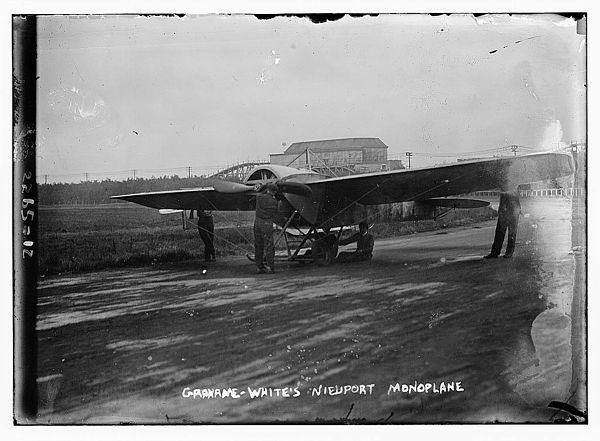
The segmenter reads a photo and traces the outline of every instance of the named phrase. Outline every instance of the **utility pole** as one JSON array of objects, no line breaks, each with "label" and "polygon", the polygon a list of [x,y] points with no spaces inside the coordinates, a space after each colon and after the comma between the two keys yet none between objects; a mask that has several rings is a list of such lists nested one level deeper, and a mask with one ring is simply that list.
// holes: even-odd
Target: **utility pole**
[{"label": "utility pole", "polygon": [[191,173],[192,167],[190,166],[186,167],[188,168],[188,178],[191,178]]},{"label": "utility pole", "polygon": [[48,175],[46,173],[44,176],[44,184],[47,184]]},{"label": "utility pole", "polygon": [[133,176],[133,180],[137,179],[136,178],[136,170],[134,170],[136,169],[132,170]]},{"label": "utility pole", "polygon": [[518,156],[517,155],[518,146],[516,145],[511,145],[510,147],[512,152],[514,153],[514,156]]},{"label": "utility pole", "polygon": [[89,178],[88,172],[85,172],[85,180],[87,183],[88,180],[88,176]]},{"label": "utility pole", "polygon": [[411,152],[406,152],[405,154],[408,158],[408,167],[410,170],[411,166],[411,156],[414,154]]}]

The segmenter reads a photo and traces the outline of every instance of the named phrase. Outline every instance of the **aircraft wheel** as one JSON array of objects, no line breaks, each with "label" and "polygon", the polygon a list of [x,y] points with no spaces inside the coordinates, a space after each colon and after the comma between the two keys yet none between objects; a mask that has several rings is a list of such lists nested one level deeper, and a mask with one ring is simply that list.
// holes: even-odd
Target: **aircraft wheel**
[{"label": "aircraft wheel", "polygon": [[317,265],[322,266],[326,266],[330,264],[334,259],[333,250],[330,244],[323,240],[319,240],[314,242],[312,248],[312,252],[313,260]]}]

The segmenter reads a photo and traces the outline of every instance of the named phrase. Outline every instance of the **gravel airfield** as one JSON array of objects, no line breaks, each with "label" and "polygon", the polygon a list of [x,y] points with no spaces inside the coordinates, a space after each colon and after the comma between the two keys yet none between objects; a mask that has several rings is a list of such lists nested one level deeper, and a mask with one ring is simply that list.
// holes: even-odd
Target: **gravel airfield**
[{"label": "gravel airfield", "polygon": [[524,199],[516,252],[512,259],[483,260],[491,245],[496,221],[376,241],[373,261],[366,263],[334,264],[327,267],[295,263],[278,263],[275,274],[257,275],[247,258],[232,257],[212,263],[200,261],[41,278],[38,287],[38,373],[40,388],[40,423],[90,424],[273,423],[427,423],[450,422],[551,422],[557,411],[546,407],[551,400],[567,401],[573,395],[573,385],[581,382],[583,320],[576,310],[586,298],[579,251],[573,251],[574,228],[583,228],[573,222],[570,199]]}]

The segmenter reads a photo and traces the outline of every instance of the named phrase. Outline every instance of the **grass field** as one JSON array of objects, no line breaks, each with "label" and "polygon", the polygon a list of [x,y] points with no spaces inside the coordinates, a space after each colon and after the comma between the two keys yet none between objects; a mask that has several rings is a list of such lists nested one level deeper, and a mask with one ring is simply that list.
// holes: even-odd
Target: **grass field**
[{"label": "grass field", "polygon": [[[136,266],[203,258],[203,245],[193,224],[189,224],[187,230],[183,230],[181,214],[161,215],[156,210],[132,204],[107,204],[103,205],[41,207],[39,212],[40,244],[39,262],[40,274],[59,274],[65,272],[80,272],[115,267]],[[214,212],[216,258],[228,255],[243,255],[248,252],[253,252],[253,230],[254,212]],[[489,208],[473,210],[457,210],[438,221],[404,222],[384,222],[376,224],[372,230],[375,237],[388,237],[464,224],[489,219],[495,216],[495,212]]]}]

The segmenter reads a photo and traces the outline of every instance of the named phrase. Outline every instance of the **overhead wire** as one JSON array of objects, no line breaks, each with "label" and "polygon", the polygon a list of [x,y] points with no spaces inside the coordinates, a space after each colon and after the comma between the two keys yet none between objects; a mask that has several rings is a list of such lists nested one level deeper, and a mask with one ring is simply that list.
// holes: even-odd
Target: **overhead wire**
[{"label": "overhead wire", "polygon": [[[231,167],[228,165],[205,164],[201,166],[196,165],[192,166],[184,166],[165,168],[135,168],[124,170],[103,171],[57,174],[39,173],[39,176],[44,176],[50,179],[77,177],[87,176],[88,179],[94,176],[103,176],[130,175],[134,170],[137,177],[138,176],[150,173],[165,173],[195,170],[210,173],[214,172],[213,171]],[[473,155],[481,155],[495,153],[509,152],[513,145],[500,147],[449,154],[447,153],[425,152],[412,152],[413,156],[421,157],[440,158],[454,158]],[[514,145],[518,150],[531,151],[536,151],[537,149],[530,147],[519,145]],[[306,153],[303,151],[287,164],[290,165],[300,157]],[[391,159],[399,156],[402,154],[395,154]]]}]

